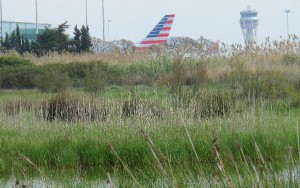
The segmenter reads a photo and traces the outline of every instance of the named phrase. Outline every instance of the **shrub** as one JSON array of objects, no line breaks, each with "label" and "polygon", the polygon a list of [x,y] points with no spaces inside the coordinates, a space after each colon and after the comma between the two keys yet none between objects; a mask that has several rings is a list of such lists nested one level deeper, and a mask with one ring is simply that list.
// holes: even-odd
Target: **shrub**
[{"label": "shrub", "polygon": [[59,71],[51,70],[47,70],[49,71],[44,71],[44,74],[42,75],[37,76],[35,80],[38,88],[39,89],[42,91],[47,92],[57,92],[64,91],[72,87],[72,82],[67,73],[63,73]]},{"label": "shrub", "polygon": [[[190,64],[187,68],[187,64],[185,64],[180,60],[174,60],[171,72],[162,77],[158,82],[159,85],[163,84],[164,85],[168,85],[170,88],[170,94],[172,98],[174,106],[177,107],[183,106],[185,107],[188,105],[195,94],[199,89],[199,87],[203,85],[207,80],[208,78],[207,73],[205,68],[201,62],[199,62],[195,64]],[[192,86],[194,87],[187,88],[184,86]]]},{"label": "shrub", "polygon": [[29,66],[33,64],[29,61],[25,59],[20,57],[16,54],[11,53],[9,54],[8,54],[0,56],[0,68],[9,67],[25,66]]},{"label": "shrub", "polygon": [[147,75],[145,74],[127,74],[129,75],[124,75],[121,82],[122,85],[130,86],[145,85],[153,85],[154,80]]},{"label": "shrub", "polygon": [[243,97],[248,97],[250,94],[258,98],[262,97],[268,99],[285,99],[290,97],[291,93],[296,93],[296,80],[288,75],[278,71],[270,71],[248,72],[243,71],[241,72],[236,72],[238,71],[230,73],[232,74],[227,78],[235,90],[240,90]]},{"label": "shrub", "polygon": [[77,88],[84,85],[83,79],[84,80],[86,76],[86,69],[92,62],[87,64],[79,63],[74,62],[76,63],[60,64],[49,64],[44,66],[44,69],[48,70],[50,69],[54,69],[63,73],[67,73],[70,78]]},{"label": "shrub", "polygon": [[87,69],[85,71],[86,76],[85,81],[87,90],[91,92],[95,92],[95,93],[103,90],[107,84],[108,69],[108,65],[104,63],[100,62],[94,62],[96,63],[91,63]]},{"label": "shrub", "polygon": [[0,80],[2,80],[2,88],[9,89],[31,89],[36,87],[37,86],[36,79],[37,75],[41,75],[42,72],[39,67],[35,66],[24,66],[20,67],[7,67],[0,69]]},{"label": "shrub", "polygon": [[139,109],[141,104],[141,100],[139,96],[138,97],[135,91],[131,91],[131,95],[129,100],[125,101],[122,108],[123,115],[127,117],[130,117],[138,115]]},{"label": "shrub", "polygon": [[170,72],[163,75],[159,78],[158,83],[160,85],[167,85],[171,87],[173,89],[177,90],[178,87],[186,85],[189,86],[199,86],[206,82],[208,78],[206,70],[204,66],[200,63],[188,65],[189,64],[185,64],[180,60],[178,59],[173,62],[172,68]]},{"label": "shrub", "polygon": [[107,114],[107,108],[103,107],[104,108],[98,108],[93,101],[87,101],[85,102],[81,100],[70,92],[61,92],[63,93],[58,93],[57,95],[50,99],[43,102],[41,110],[42,117],[46,120],[53,121],[53,120],[72,121],[93,121],[98,119],[99,120],[105,118]]},{"label": "shrub", "polygon": [[131,94],[130,99],[124,102],[122,108],[122,112],[123,116],[128,117],[141,116],[147,118],[151,118],[162,117],[163,111],[159,106],[154,103],[149,103],[142,101],[142,99],[137,95],[135,91],[131,91]]},{"label": "shrub", "polygon": [[185,84],[190,86],[194,85],[199,86],[203,84],[208,80],[208,76],[205,68],[201,63],[197,63],[195,67],[189,70],[187,76],[185,83]]},{"label": "shrub", "polygon": [[197,119],[200,118],[209,118],[220,117],[224,117],[229,116],[232,111],[233,106],[234,108],[234,98],[232,92],[220,91],[210,91],[212,92],[207,91],[203,91],[199,93],[195,96],[195,97],[190,104],[190,106],[193,110],[193,117]]}]

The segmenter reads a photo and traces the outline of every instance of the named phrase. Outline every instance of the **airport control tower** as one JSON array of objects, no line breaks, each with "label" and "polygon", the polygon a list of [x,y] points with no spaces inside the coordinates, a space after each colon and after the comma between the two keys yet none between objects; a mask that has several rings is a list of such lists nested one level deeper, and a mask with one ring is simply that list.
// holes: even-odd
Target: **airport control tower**
[{"label": "airport control tower", "polygon": [[247,45],[252,44],[256,42],[257,36],[256,38],[257,27],[258,29],[259,20],[257,16],[258,14],[258,12],[254,10],[253,9],[252,11],[250,6],[248,6],[246,11],[243,11],[240,13],[241,15],[240,23],[241,29],[242,30],[246,46]]}]

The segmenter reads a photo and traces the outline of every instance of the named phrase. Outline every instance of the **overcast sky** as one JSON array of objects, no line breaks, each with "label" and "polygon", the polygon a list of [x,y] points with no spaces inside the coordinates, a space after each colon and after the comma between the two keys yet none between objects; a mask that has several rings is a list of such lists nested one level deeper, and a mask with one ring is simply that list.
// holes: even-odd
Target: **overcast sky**
[{"label": "overcast sky", "polygon": [[[240,11],[245,10],[248,5],[259,12],[260,25],[258,31],[258,41],[261,42],[269,35],[272,39],[277,39],[281,36],[285,37],[287,32],[286,25],[286,18],[285,9],[291,9],[290,17],[290,32],[300,34],[300,0],[105,0],[106,20],[112,20],[110,27],[110,39],[128,39],[137,42],[144,38],[157,23],[165,14],[176,14],[175,21],[171,32],[171,36],[187,36],[196,39],[201,36],[213,40],[220,40],[227,43],[243,43],[243,39],[239,24]],[[39,18],[39,22],[49,23],[55,26],[66,21],[71,25],[70,34],[76,24],[81,25],[85,24],[85,0],[38,0]],[[9,21],[18,21],[35,22],[35,0],[2,0],[3,6],[3,19]],[[91,35],[102,38],[102,11],[101,13],[102,0],[88,0],[88,22],[90,27]]]}]

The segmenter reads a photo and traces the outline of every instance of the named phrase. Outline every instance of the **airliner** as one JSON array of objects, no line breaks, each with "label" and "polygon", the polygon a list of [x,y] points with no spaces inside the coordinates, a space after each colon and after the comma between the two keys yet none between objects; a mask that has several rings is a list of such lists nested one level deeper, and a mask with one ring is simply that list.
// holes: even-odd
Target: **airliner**
[{"label": "airliner", "polygon": [[175,16],[175,14],[171,14],[169,15],[165,15],[162,19],[155,27],[147,36],[147,37],[137,44],[138,49],[142,49],[141,50],[148,48],[152,46],[166,43],[170,33]]},{"label": "airliner", "polygon": [[[175,16],[175,14],[171,14],[169,15],[165,15],[162,19],[155,27],[147,36],[146,38],[145,38],[140,42],[136,44],[138,49],[142,50],[148,48],[152,46],[166,43],[168,39],[173,23]],[[219,39],[218,41],[217,41],[209,46],[207,50],[208,53],[214,53],[218,49],[221,42]]]}]

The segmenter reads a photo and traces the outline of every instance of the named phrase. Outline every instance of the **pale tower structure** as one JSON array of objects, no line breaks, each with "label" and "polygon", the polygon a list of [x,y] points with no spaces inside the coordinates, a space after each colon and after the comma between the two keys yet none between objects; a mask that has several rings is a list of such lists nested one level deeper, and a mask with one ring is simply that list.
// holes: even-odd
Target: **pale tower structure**
[{"label": "pale tower structure", "polygon": [[258,12],[254,10],[253,11],[249,5],[247,8],[247,10],[241,12],[240,24],[244,39],[246,45],[256,43],[257,39],[256,33],[257,35],[257,30],[259,22],[258,16]]}]

